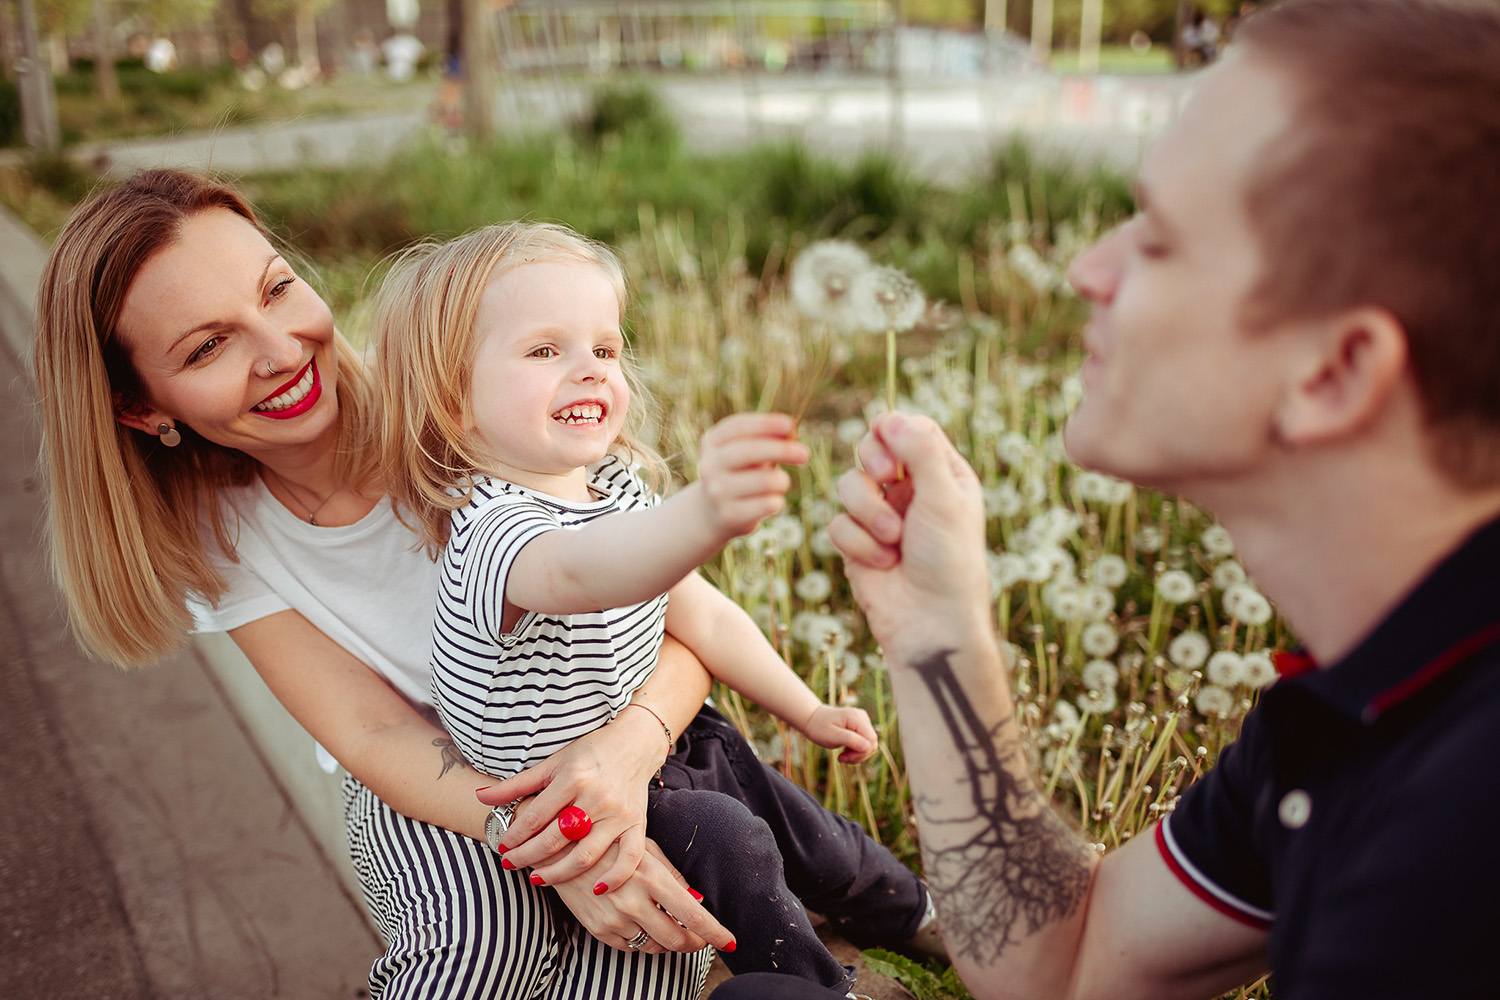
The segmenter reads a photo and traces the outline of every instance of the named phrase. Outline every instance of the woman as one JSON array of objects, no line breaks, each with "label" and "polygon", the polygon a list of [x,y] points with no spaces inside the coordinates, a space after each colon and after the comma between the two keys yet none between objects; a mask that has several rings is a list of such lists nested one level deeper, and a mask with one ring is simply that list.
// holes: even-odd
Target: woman
[{"label": "woman", "polygon": [[[475,788],[494,783],[464,765],[430,717],[426,662],[436,570],[382,498],[374,463],[370,379],[316,292],[299,281],[244,201],[232,190],[191,174],[147,171],[81,205],[52,247],[39,291],[35,368],[43,410],[50,532],[58,575],[83,644],[120,665],[142,665],[173,649],[194,624],[227,630],[284,706],[346,768],[345,805],[351,851],[371,910],[389,946],[370,974],[373,997],[584,996],[599,993],[666,998],[695,997],[708,967],[704,941],[726,947],[731,935],[701,909],[643,837],[646,784],[667,753],[661,725],[680,731],[700,707],[708,682],[702,668],[679,648],[663,650],[661,667],[638,697],[663,719],[632,711],[562,752],[520,782],[541,792],[515,815],[510,868],[535,866],[528,881],[511,877],[484,841],[492,810],[475,799]],[[494,926],[494,898],[530,893],[525,926]],[[592,817],[592,831],[570,845],[553,817],[571,803]],[[551,885],[572,915],[553,905],[536,883]]]}]

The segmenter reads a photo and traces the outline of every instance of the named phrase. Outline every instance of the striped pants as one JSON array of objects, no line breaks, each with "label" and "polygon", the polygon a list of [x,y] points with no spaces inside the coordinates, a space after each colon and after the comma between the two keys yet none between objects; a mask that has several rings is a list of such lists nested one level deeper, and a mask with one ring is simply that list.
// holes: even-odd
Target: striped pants
[{"label": "striped pants", "polygon": [[388,947],[370,970],[371,1000],[480,1000],[595,1000],[695,1000],[702,991],[713,952],[653,955],[616,950],[598,941],[577,922],[551,890],[531,885],[524,871],[501,869],[498,858],[484,844],[396,813],[356,780],[346,776],[343,784],[346,826],[351,852],[369,910]]}]

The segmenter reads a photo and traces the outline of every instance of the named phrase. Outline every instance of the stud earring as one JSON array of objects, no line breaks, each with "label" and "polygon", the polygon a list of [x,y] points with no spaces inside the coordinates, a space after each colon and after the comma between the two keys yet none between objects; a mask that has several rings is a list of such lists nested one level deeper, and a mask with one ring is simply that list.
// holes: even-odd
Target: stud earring
[{"label": "stud earring", "polygon": [[182,439],[179,431],[173,425],[163,422],[158,425],[157,430],[159,439],[164,446],[169,447],[175,447],[179,445]]}]

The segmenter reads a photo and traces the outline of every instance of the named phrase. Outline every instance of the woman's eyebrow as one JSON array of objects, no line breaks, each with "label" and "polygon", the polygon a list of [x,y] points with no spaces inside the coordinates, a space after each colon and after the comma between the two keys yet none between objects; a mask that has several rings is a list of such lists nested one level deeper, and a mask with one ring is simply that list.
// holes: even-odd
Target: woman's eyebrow
[{"label": "woman's eyebrow", "polygon": [[[169,353],[176,350],[182,341],[211,330],[224,329],[228,328],[232,325],[222,320],[215,319],[204,322],[180,334],[171,344],[168,349]],[[267,276],[280,255],[273,251],[267,259],[259,278],[256,287],[264,285]]]}]

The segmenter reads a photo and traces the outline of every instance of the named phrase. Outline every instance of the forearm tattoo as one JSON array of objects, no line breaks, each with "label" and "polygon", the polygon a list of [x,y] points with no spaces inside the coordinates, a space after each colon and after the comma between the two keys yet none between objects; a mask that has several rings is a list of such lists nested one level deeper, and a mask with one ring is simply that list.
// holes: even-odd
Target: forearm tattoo
[{"label": "forearm tattoo", "polygon": [[1075,911],[1084,898],[1091,879],[1091,850],[1056,816],[1031,781],[1017,726],[1010,717],[987,731],[959,683],[949,661],[954,651],[945,649],[913,665],[932,696],[963,760],[959,784],[967,786],[968,800],[956,815],[947,810],[939,816],[935,797],[918,795],[916,805],[931,826],[979,826],[971,837],[936,846],[930,836],[923,845],[928,883],[937,897],[944,922],[943,935],[950,948],[980,964],[993,963],[1012,944]]},{"label": "forearm tattoo", "polygon": [[464,763],[462,756],[451,739],[444,737],[432,740],[432,746],[440,748],[442,766],[439,776],[439,780],[447,774],[453,767]]}]

